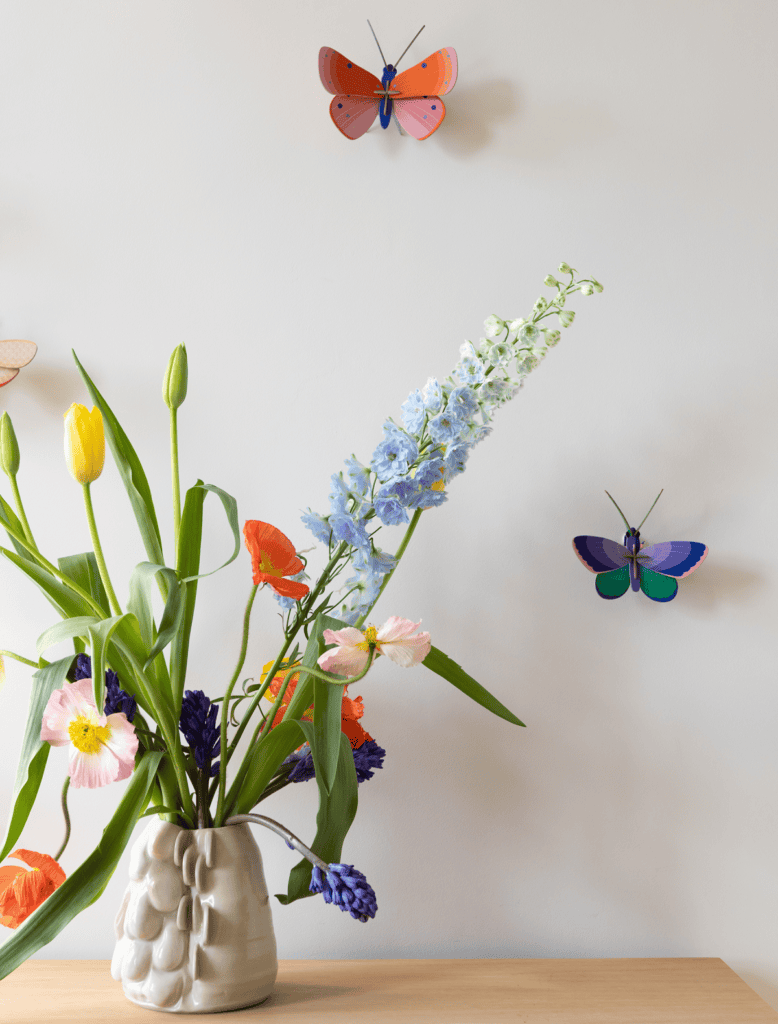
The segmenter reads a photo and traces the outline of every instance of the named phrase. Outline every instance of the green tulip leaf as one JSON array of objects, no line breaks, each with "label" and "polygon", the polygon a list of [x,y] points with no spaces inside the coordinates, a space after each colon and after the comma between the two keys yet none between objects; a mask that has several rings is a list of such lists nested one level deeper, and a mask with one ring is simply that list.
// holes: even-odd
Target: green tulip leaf
[{"label": "green tulip leaf", "polygon": [[488,691],[445,654],[433,646],[422,664],[426,667],[451,683],[474,701],[497,716],[515,725],[522,726],[526,725],[521,721]]}]

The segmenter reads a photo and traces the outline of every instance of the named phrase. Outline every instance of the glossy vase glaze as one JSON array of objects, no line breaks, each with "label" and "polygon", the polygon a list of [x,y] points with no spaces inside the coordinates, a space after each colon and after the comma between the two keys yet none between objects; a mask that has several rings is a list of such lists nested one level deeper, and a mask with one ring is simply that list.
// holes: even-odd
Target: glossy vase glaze
[{"label": "glossy vase glaze", "polygon": [[112,977],[122,981],[125,996],[139,1006],[171,1012],[202,1013],[228,1010],[254,1005],[266,999],[273,989],[278,966],[269,900],[260,853],[248,824],[190,831],[155,818],[149,823],[131,847],[130,879],[115,924],[117,941],[111,967]]}]

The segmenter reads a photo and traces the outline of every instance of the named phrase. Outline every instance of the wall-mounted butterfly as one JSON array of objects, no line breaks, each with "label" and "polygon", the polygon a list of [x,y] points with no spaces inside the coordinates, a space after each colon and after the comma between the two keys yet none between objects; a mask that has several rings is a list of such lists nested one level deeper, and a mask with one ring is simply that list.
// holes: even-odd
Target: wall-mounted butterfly
[{"label": "wall-mounted butterfly", "polygon": [[384,65],[382,80],[352,62],[331,47],[322,47],[319,54],[319,70],[322,83],[327,91],[335,95],[330,106],[331,119],[344,136],[353,140],[366,133],[379,115],[381,127],[387,128],[393,115],[401,128],[418,140],[426,139],[440,126],[445,115],[445,107],[440,97],[453,89],[457,76],[457,55],[453,48],[440,49],[410,69],[398,75],[397,65],[425,26],[423,26],[394,65],[387,63],[376,40]]},{"label": "wall-mounted butterfly", "polygon": [[595,583],[598,594],[605,599],[614,599],[623,595],[630,586],[635,591],[641,589],[645,595],[657,602],[669,602],[676,596],[678,589],[677,579],[686,577],[701,564],[708,552],[707,546],[698,542],[671,541],[643,546],[640,537],[640,529],[661,495],[661,491],[637,529],[631,527],[611,495],[605,491],[619,512],[627,528],[622,545],[605,538],[583,535],[573,538],[573,547],[580,560],[587,569],[597,574]]},{"label": "wall-mounted butterfly", "polygon": [[20,369],[27,365],[34,357],[37,351],[37,345],[31,341],[21,340],[2,340],[0,344],[0,387],[6,385],[18,375]]}]

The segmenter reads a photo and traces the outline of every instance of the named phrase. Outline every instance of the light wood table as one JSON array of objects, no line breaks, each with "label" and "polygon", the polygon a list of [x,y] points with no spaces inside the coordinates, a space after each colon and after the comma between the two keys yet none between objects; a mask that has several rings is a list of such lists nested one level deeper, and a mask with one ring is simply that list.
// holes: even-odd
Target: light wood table
[{"label": "light wood table", "polygon": [[[248,1021],[278,1024],[495,1024],[713,1024],[777,1024],[778,1015],[718,958],[678,959],[566,959],[281,961],[275,993],[262,1005],[215,1018],[229,1024]],[[108,961],[57,961],[31,960],[0,983],[0,1020],[5,1024],[73,1024],[163,1021],[165,1017],[135,1006],[124,998],[120,985],[110,978]],[[167,1019],[205,1021],[206,1017],[182,1013]]]}]

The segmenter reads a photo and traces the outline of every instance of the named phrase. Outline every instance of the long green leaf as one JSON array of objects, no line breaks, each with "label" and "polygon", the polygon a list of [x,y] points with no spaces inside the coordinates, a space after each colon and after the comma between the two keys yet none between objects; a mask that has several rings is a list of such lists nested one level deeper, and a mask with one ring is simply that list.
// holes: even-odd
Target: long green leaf
[{"label": "long green leaf", "polygon": [[286,757],[306,740],[297,721],[284,721],[271,730],[268,737],[260,743],[251,751],[247,773],[236,799],[234,808],[228,814],[246,814],[256,805],[270,780]]},{"label": "long green leaf", "polygon": [[100,622],[95,616],[84,615],[65,619],[44,631],[38,638],[36,642],[36,651],[40,657],[48,648],[66,640],[76,637],[89,638],[89,628]]},{"label": "long green leaf", "polygon": [[339,756],[342,716],[342,701],[345,684],[330,683],[314,678],[314,689],[313,740],[311,747],[317,778],[321,778],[325,790],[329,793],[335,780]]},{"label": "long green leaf", "polygon": [[[316,617],[302,661],[303,666],[315,667],[319,657],[324,650],[326,645],[321,636],[326,628],[335,631],[343,628],[347,625],[340,620],[320,614]],[[283,720],[300,719],[307,709],[313,702],[314,692],[313,677],[305,673],[297,685]]]},{"label": "long green leaf", "polygon": [[97,709],[101,714],[105,703],[105,689],[106,649],[112,636],[117,630],[124,620],[132,617],[132,613],[127,612],[122,615],[105,619],[90,625],[88,630],[90,639],[92,656],[92,674],[94,698]]},{"label": "long green leaf", "polygon": [[181,626],[172,642],[170,660],[171,689],[173,696],[175,715],[180,716],[181,707],[187,669],[189,646],[197,593],[201,548],[204,502],[206,493],[200,481],[186,492],[179,530],[177,570],[180,581],[188,578],[191,582],[181,582],[181,586],[185,588],[184,607]]},{"label": "long green leaf", "polygon": [[34,562],[23,556],[4,548],[0,548],[1,553],[34,582],[40,588],[56,609],[64,617],[69,617],[93,614],[93,610],[84,599],[54,576]]},{"label": "long green leaf", "polygon": [[43,714],[52,692],[62,687],[73,660],[73,654],[34,672],[26,726],[18,765],[10,814],[0,855],[1,862],[15,845],[25,825],[36,798],[44,772],[51,744],[40,739]]},{"label": "long green leaf", "polygon": [[103,610],[105,616],[109,615],[110,605],[100,576],[96,557],[93,551],[86,552],[58,559],[58,567],[62,572],[93,597]]},{"label": "long green leaf", "polygon": [[[157,656],[173,639],[179,627],[184,611],[184,601],[181,588],[175,571],[167,567],[147,562],[141,562],[134,568],[130,581],[130,595],[127,606],[128,610],[135,614],[139,624],[141,637],[149,652],[144,668],[148,668]],[[161,574],[166,580],[168,596],[160,623],[159,630],[155,633],[151,600],[151,582],[157,574]]]},{"label": "long green leaf", "polygon": [[147,805],[162,753],[147,751],[142,757],[131,776],[118,806],[95,850],[65,881],[15,932],[0,948],[0,978],[5,977],[40,948],[49,942],[79,913],[92,903],[105,889],[130,838],[137,821]]},{"label": "long green leaf", "polygon": [[474,701],[499,717],[515,725],[524,726],[525,724],[520,720],[480,684],[470,676],[456,663],[445,654],[433,646],[423,662],[426,667],[451,683]]},{"label": "long green leaf", "polygon": [[[336,776],[331,791],[327,792],[317,772],[319,788],[319,805],[316,836],[309,848],[327,863],[340,863],[343,843],[356,814],[358,801],[358,785],[352,750],[347,735],[341,733]],[[288,904],[305,897],[312,895],[309,890],[312,866],[308,859],[302,859],[290,872],[287,894],[275,894],[281,903]],[[310,743],[313,737],[313,724],[301,720],[299,724]]]},{"label": "long green leaf", "polygon": [[[73,352],[74,360],[94,402],[100,410],[103,418],[105,434],[132,506],[149,561],[156,564],[164,564],[161,538],[150,488],[139,458],[115,415]],[[162,596],[167,597],[165,589]]]},{"label": "long green leaf", "polygon": [[205,573],[184,578],[182,582],[198,579],[214,574],[224,568],[237,558],[241,548],[241,537],[238,519],[238,512],[236,499],[221,489],[214,485],[198,482],[194,489],[199,488],[206,492],[212,492],[218,496],[222,504],[234,537],[235,545],[233,552],[226,561],[215,569]]},{"label": "long green leaf", "polygon": [[[0,494],[0,523],[9,526],[18,534],[24,536],[25,532],[21,522],[12,508]],[[9,537],[19,555],[26,560],[32,560],[32,555],[15,540],[15,538],[9,535]]]}]

